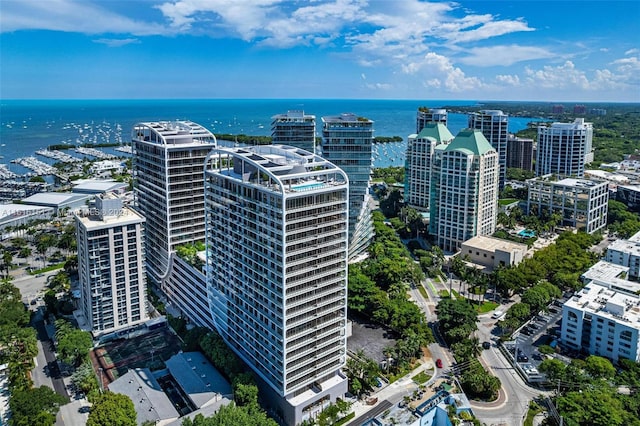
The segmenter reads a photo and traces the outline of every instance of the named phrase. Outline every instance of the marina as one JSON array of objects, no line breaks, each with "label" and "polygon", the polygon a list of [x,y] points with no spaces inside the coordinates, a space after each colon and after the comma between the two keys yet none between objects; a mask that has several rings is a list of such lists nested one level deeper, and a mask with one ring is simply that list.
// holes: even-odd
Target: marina
[{"label": "marina", "polygon": [[19,178],[17,174],[9,170],[7,165],[3,164],[0,164],[0,180],[14,179]]},{"label": "marina", "polygon": [[43,162],[32,156],[17,158],[11,161],[11,162],[22,166],[33,171],[37,176],[53,175],[57,172],[56,168],[49,165]]},{"label": "marina", "polygon": [[68,163],[81,162],[82,159],[75,157],[58,150],[39,149],[35,152],[36,154],[59,161],[64,163]]},{"label": "marina", "polygon": [[94,157],[100,159],[113,159],[117,158],[115,155],[109,154],[94,148],[80,147],[79,147],[75,149],[75,152]]}]

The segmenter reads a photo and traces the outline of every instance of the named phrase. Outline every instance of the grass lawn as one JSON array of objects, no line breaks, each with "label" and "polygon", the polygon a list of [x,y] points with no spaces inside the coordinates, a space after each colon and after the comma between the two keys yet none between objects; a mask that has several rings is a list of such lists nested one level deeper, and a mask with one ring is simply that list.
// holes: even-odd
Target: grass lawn
[{"label": "grass lawn", "polygon": [[419,284],[417,287],[420,293],[424,298],[428,300],[428,295],[426,290],[422,284]]},{"label": "grass lawn", "polygon": [[431,376],[425,372],[423,371],[412,377],[412,380],[418,384],[423,384],[427,382],[430,378]]},{"label": "grass lawn", "polygon": [[486,313],[493,310],[499,306],[499,304],[495,302],[491,301],[486,301],[477,307],[477,311],[482,314],[482,313]]},{"label": "grass lawn", "polygon": [[499,199],[499,206],[503,206],[507,205],[520,201],[519,199],[513,198],[509,198],[505,199]]},{"label": "grass lawn", "polygon": [[529,407],[526,418],[525,418],[524,422],[524,426],[533,426],[533,419],[535,415],[543,411],[542,407],[532,402]]},{"label": "grass lawn", "polygon": [[438,293],[438,295],[442,298],[448,298],[449,296],[449,291],[447,290],[440,290]]},{"label": "grass lawn", "polygon": [[64,262],[53,265],[47,266],[47,267],[35,270],[30,270],[32,271],[28,273],[31,275],[35,275],[59,269],[63,269],[65,262]]}]

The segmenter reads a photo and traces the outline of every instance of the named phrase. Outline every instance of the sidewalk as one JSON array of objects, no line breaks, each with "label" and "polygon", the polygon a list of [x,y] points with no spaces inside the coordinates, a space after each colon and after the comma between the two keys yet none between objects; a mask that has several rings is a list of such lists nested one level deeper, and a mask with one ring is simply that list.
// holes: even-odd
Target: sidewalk
[{"label": "sidewalk", "polygon": [[371,410],[375,409],[382,401],[388,400],[393,403],[398,402],[403,397],[412,393],[420,387],[411,378],[423,371],[432,370],[434,374],[430,378],[423,386],[431,386],[437,377],[437,371],[432,360],[423,358],[419,361],[419,365],[409,373],[394,382],[383,387],[376,392],[372,393],[370,397],[378,398],[377,403],[368,406],[364,400],[358,400],[352,404],[351,411],[355,413],[355,418],[347,424],[351,424]]}]

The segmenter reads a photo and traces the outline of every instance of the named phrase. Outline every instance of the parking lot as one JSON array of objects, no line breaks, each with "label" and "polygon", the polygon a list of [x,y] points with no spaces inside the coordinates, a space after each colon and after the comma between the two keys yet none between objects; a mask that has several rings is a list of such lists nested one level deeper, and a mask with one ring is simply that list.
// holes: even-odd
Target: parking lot
[{"label": "parking lot", "polygon": [[560,335],[560,330],[562,319],[562,305],[566,299],[561,299],[549,305],[546,312],[540,312],[524,325],[514,336],[514,340],[510,342],[505,342],[505,347],[517,363],[520,368],[527,377],[530,382],[543,381],[544,377],[539,373],[538,368],[539,364],[549,356],[539,352],[538,348],[543,345],[548,345],[555,348],[558,342]]}]

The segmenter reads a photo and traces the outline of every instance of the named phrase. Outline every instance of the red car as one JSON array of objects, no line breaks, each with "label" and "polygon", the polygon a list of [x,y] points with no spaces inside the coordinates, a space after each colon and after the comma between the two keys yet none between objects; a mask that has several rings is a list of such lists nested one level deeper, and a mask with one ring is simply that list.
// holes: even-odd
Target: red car
[{"label": "red car", "polygon": [[437,359],[435,364],[436,364],[437,369],[438,368],[442,368],[443,364],[442,365],[442,361],[441,359]]}]

